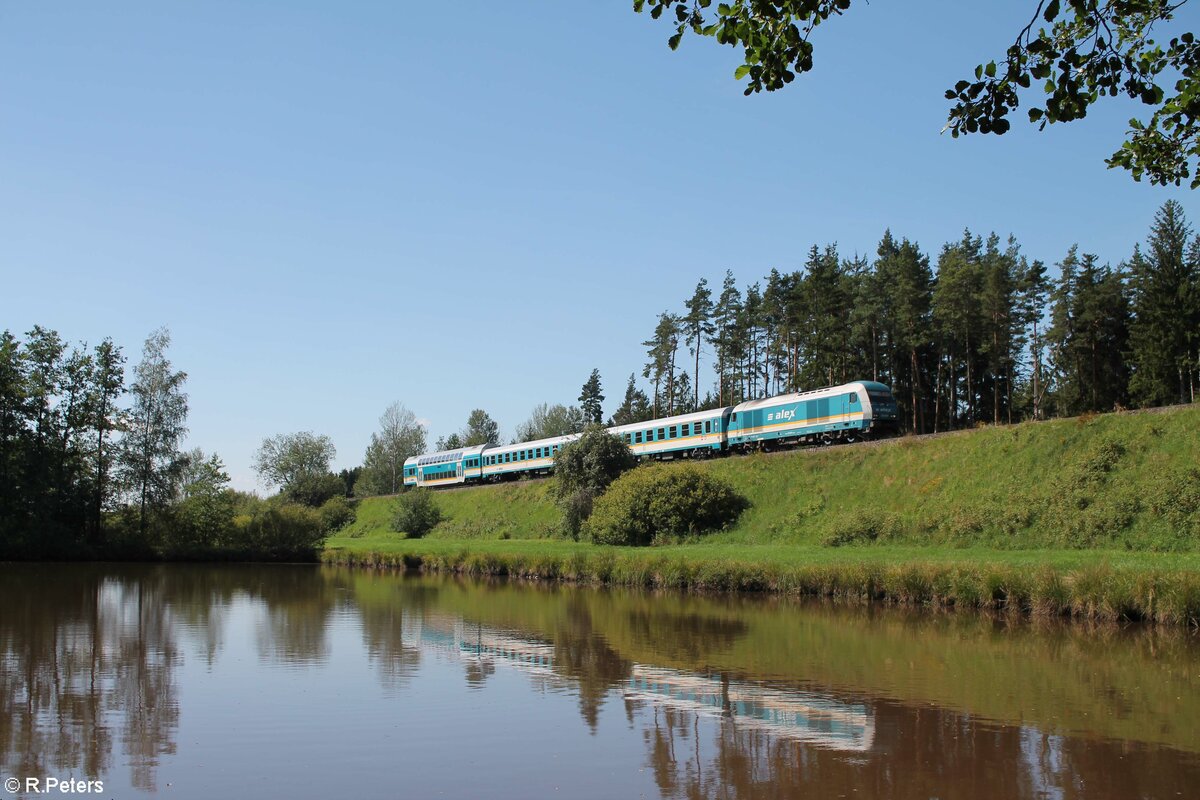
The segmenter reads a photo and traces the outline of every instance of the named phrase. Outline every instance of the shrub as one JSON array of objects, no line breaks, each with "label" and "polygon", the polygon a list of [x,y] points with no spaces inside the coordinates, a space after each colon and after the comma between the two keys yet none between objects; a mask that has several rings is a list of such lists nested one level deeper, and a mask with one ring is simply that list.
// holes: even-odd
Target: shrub
[{"label": "shrub", "polygon": [[595,542],[620,545],[644,545],[662,543],[671,537],[695,535],[721,528],[733,522],[750,503],[730,486],[691,466],[677,465],[653,465],[639,468],[619,477],[604,495],[596,499],[592,515],[583,525],[583,532]]},{"label": "shrub", "polygon": [[877,540],[888,540],[897,538],[903,527],[898,516],[892,513],[860,509],[834,523],[831,530],[822,540],[823,545],[832,547],[873,542]]},{"label": "shrub", "polygon": [[555,459],[555,481],[553,493],[564,515],[563,525],[566,532],[572,539],[578,539],[582,525],[592,512],[595,500],[623,473],[637,465],[636,458],[622,439],[597,426],[585,430],[581,437],[563,447]]},{"label": "shrub", "polygon": [[235,549],[273,559],[311,558],[324,543],[325,535],[320,514],[316,510],[294,503],[269,505],[251,518],[245,526],[234,534],[235,539],[233,543]]},{"label": "shrub", "polygon": [[442,513],[435,503],[430,490],[423,488],[417,488],[398,496],[392,518],[392,531],[404,533],[410,538],[421,538],[442,520]]},{"label": "shrub", "polygon": [[326,501],[320,508],[319,512],[324,530],[328,533],[337,531],[352,523],[357,515],[354,506],[345,496],[335,496]]}]

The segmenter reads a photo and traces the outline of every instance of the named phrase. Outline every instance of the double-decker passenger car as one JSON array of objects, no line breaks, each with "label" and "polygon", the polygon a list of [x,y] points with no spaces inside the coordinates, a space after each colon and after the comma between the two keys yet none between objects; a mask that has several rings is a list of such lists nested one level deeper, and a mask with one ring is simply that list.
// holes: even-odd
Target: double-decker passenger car
[{"label": "double-decker passenger car", "polygon": [[404,462],[403,473],[403,482],[405,486],[438,487],[479,481],[482,476],[482,453],[486,446],[481,445],[438,452],[409,458]]}]

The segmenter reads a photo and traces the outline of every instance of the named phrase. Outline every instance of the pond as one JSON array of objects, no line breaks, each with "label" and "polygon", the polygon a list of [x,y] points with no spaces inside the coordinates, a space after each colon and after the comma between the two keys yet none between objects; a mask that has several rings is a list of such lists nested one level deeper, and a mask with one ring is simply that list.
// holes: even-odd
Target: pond
[{"label": "pond", "polygon": [[1194,796],[1200,777],[1200,637],[1191,630],[1083,626],[979,615],[836,606],[766,597],[701,596],[411,575],[308,566],[92,565],[0,565],[0,774],[7,796],[31,797],[64,786],[102,797],[377,797],[514,798],[715,797],[1078,798]]}]

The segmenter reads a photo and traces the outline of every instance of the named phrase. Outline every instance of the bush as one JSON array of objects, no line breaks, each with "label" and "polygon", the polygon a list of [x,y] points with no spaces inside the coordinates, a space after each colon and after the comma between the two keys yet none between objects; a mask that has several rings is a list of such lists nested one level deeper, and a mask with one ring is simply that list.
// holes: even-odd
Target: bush
[{"label": "bush", "polygon": [[320,508],[319,512],[322,522],[323,528],[328,534],[341,529],[353,522],[356,516],[355,506],[344,496],[335,496],[326,501]]},{"label": "bush", "polygon": [[823,545],[832,547],[873,542],[879,540],[888,540],[897,538],[902,529],[901,521],[896,514],[860,509],[848,516],[837,520],[830,531],[822,540]]},{"label": "bush", "polygon": [[583,532],[597,543],[621,545],[646,545],[663,543],[671,537],[695,535],[718,529],[733,523],[750,503],[730,486],[691,466],[677,465],[652,465],[636,469],[617,479],[603,496],[596,498],[592,515],[583,525]]},{"label": "bush", "polygon": [[435,503],[430,490],[423,488],[417,488],[398,496],[391,521],[393,531],[406,534],[410,538],[421,538],[442,520],[442,513]]},{"label": "bush", "polygon": [[587,429],[580,438],[565,445],[557,455],[554,463],[556,480],[552,491],[564,515],[564,529],[571,538],[578,539],[582,524],[592,512],[594,501],[622,474],[637,465],[636,457],[622,439],[597,426]]},{"label": "bush", "polygon": [[318,511],[298,504],[289,503],[268,506],[249,520],[245,527],[235,534],[238,540],[233,543],[235,549],[274,559],[312,558],[323,545],[325,537],[321,516]]}]

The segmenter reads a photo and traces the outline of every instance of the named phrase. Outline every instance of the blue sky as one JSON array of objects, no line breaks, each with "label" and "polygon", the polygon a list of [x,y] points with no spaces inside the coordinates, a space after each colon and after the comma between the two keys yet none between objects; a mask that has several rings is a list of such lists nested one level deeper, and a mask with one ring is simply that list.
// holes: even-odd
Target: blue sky
[{"label": "blue sky", "polygon": [[431,440],[461,427],[474,406],[492,413],[507,436],[538,402],[574,402],[592,367],[600,368],[611,412],[661,310],[679,310],[701,276],[718,285],[727,268],[745,282],[801,265],[809,245],[837,242],[844,255],[873,252],[885,227],[934,253],[964,230],[1016,235],[1026,255],[1054,263],[1073,242],[1115,264],[1144,238],[1158,205],[1174,197],[1197,219],[1190,191],[1139,184],[1104,165],[1137,108],[1124,101],[1104,103],[1080,123],[1037,131],[1021,123],[1007,136],[954,139],[940,133],[947,107],[941,92],[1003,49],[1030,12],[1029,3],[863,3],[817,32],[816,69],[783,92],[743,98],[734,50],[688,38],[675,54],[666,48],[670,26],[631,12],[630,3],[196,3],[53,4],[0,2],[0,328],[52,327],[72,341],[114,338],[136,362],[146,333],[163,324],[172,330],[172,362],[189,373],[191,445],[220,453],[240,488],[255,488],[250,456],[264,436],[303,429],[328,434],[337,443],[339,467],[358,464],[381,411],[396,399],[430,422]]}]

